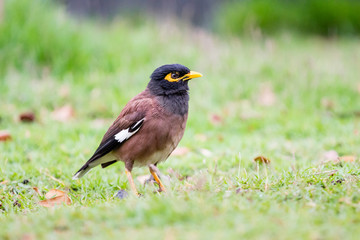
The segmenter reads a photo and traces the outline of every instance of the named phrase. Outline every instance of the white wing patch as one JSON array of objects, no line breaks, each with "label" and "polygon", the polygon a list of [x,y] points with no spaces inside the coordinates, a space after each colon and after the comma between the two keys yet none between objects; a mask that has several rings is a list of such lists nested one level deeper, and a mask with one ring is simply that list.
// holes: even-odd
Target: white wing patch
[{"label": "white wing patch", "polygon": [[141,119],[134,125],[126,129],[121,130],[121,131],[114,136],[117,141],[121,143],[122,142],[128,139],[133,135],[140,129],[140,125],[142,124],[144,119]]}]

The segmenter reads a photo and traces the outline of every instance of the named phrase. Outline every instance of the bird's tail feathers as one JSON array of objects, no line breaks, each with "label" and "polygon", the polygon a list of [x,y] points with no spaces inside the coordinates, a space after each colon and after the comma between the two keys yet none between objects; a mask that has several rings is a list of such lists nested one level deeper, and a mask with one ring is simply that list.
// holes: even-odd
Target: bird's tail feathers
[{"label": "bird's tail feathers", "polygon": [[86,163],[84,166],[80,168],[80,170],[71,178],[74,180],[78,179],[84,176],[87,172],[91,170],[91,166],[90,168]]}]

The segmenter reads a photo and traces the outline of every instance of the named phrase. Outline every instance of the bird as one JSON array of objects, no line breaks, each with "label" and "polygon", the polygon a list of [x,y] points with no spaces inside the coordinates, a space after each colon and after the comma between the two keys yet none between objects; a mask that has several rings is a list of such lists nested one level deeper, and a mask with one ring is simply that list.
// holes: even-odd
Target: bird
[{"label": "bird", "polygon": [[202,77],[202,74],[195,71],[190,71],[190,69],[180,64],[167,64],[156,68],[150,76],[150,80],[144,90],[130,100],[125,106],[119,115],[109,128],[103,137],[98,147],[86,163],[74,174],[73,179],[78,179],[82,177],[90,170],[99,165],[104,168],[120,161],[124,163],[126,175],[132,191],[136,196],[141,196],[137,190],[131,173],[134,167],[148,167],[152,176],[159,186],[159,192],[167,192],[159,176],[159,172],[157,165],[166,160],[177,146],[182,138],[184,133],[188,116],[189,100],[189,88],[188,84],[190,79]]}]

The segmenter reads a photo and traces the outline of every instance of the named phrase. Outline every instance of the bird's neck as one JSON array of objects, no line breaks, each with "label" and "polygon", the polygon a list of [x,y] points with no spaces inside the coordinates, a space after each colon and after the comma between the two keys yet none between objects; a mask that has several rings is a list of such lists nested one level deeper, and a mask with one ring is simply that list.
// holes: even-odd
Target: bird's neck
[{"label": "bird's neck", "polygon": [[162,95],[158,95],[157,97],[161,105],[163,105],[166,110],[174,114],[177,114],[183,116],[188,113],[188,109],[189,95],[187,91],[179,91],[177,92],[172,94]]}]

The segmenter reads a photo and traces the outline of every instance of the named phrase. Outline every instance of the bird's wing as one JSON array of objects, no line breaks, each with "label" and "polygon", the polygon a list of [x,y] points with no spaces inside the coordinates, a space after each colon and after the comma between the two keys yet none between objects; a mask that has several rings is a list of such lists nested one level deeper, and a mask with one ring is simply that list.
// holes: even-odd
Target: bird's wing
[{"label": "bird's wing", "polygon": [[105,167],[113,163],[114,163],[114,159],[99,159],[105,157],[109,153],[114,150],[118,148],[128,139],[138,132],[141,127],[146,120],[146,114],[148,109],[152,109],[153,100],[149,98],[141,98],[137,97],[130,101],[124,108],[118,117],[113,123],[105,134],[100,144],[97,149],[93,155],[74,176],[73,178],[76,179],[81,177],[88,171],[92,168],[100,164],[104,164]]}]

